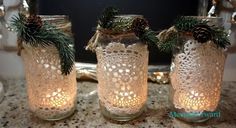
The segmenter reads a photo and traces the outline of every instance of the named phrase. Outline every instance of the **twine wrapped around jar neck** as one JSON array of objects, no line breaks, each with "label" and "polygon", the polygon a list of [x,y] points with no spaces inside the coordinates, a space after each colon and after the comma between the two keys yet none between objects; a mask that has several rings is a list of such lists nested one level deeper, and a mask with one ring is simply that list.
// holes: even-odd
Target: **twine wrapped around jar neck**
[{"label": "twine wrapped around jar neck", "polygon": [[134,36],[136,35],[131,31],[127,31],[120,33],[114,33],[114,31],[106,29],[99,29],[98,31],[97,29],[95,33],[89,41],[87,47],[86,45],[86,50],[90,50],[94,52],[96,48],[99,44],[98,43],[98,39],[100,36],[107,37],[114,39],[120,39],[125,37]]},{"label": "twine wrapped around jar neck", "polygon": [[[109,29],[105,28],[100,28],[102,27],[98,26],[97,29],[95,33],[89,41],[87,47],[86,45],[86,50],[90,50],[94,52],[98,44],[98,40],[99,36],[105,36],[109,37],[113,39],[117,39],[129,36],[135,36],[135,35],[131,28],[132,23],[135,18],[143,18],[143,16],[141,15],[116,15],[115,18],[113,22],[118,24],[123,22],[126,23],[124,27],[123,25],[122,28],[113,28]],[[117,29],[119,30],[116,30]]]}]

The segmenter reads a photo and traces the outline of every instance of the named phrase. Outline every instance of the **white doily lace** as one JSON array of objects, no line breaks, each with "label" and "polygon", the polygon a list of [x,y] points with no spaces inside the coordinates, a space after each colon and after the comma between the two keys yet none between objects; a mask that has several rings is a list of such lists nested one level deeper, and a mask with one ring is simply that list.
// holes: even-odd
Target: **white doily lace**
[{"label": "white doily lace", "polygon": [[98,84],[98,93],[100,101],[103,103],[107,110],[113,113],[118,114],[134,114],[140,111],[140,110],[144,105],[147,99],[147,77],[148,57],[148,53],[147,46],[143,44],[137,43],[138,44],[128,45],[126,48],[125,45],[120,43],[113,42],[108,44],[105,48],[99,47],[96,48],[97,60],[98,60],[97,71],[97,75],[99,83]]},{"label": "white doily lace", "polygon": [[31,110],[33,112],[38,116],[44,119],[60,118],[67,114],[75,108],[76,96],[77,92],[76,73],[74,68],[70,75],[65,76],[61,74],[61,68],[59,56],[58,52],[54,46],[49,47],[45,48],[41,47],[32,47],[26,46],[22,52],[22,56],[24,61],[27,84],[28,103]]},{"label": "white doily lace", "polygon": [[172,70],[170,75],[172,84],[174,91],[174,95],[173,100],[175,107],[180,109],[184,109],[188,112],[214,111],[218,104],[220,97],[220,93],[222,78],[224,67],[225,60],[225,56],[222,50],[218,48],[213,42],[209,42],[201,44],[196,41],[190,38],[184,45],[183,53],[176,54],[176,55],[172,64]]}]

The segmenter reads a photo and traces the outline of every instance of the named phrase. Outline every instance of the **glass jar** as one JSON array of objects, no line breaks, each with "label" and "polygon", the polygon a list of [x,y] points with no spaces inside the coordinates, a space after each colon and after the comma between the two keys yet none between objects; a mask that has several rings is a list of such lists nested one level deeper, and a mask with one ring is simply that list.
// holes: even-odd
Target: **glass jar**
[{"label": "glass jar", "polygon": [[[24,62],[25,70],[26,77],[27,87],[28,102],[30,110],[37,116],[42,119],[47,120],[59,120],[69,116],[73,113],[76,108],[77,87],[75,66],[69,75],[63,75],[61,71],[61,66],[60,62],[59,53],[55,46],[50,46],[44,47],[40,46],[34,47],[28,45],[24,45],[24,49],[22,51],[22,57]],[[44,20],[48,20],[45,17]]]},{"label": "glass jar", "polygon": [[147,47],[145,43],[139,40],[133,32],[128,32],[112,34],[108,32],[104,31],[100,31],[100,34],[97,40],[99,45],[96,48],[97,61],[98,61],[97,67],[98,89],[98,93],[102,114],[107,118],[112,119],[118,121],[126,121],[131,120],[141,115],[145,107],[146,102],[147,98],[147,83],[148,61],[148,57],[149,53]]},{"label": "glass jar", "polygon": [[[173,104],[173,110],[170,114],[170,116],[189,122],[202,122],[207,120],[212,117],[218,118],[220,116],[220,112],[216,110],[220,100],[221,89],[221,85],[223,76],[224,66],[226,57],[224,53],[223,49],[217,47],[215,43],[211,41],[205,43],[201,43],[193,39],[193,37],[188,35],[183,34],[179,36],[179,41],[173,51],[173,58],[171,66],[171,71],[170,75],[172,88],[170,92],[171,96],[171,101]],[[211,22],[211,20],[215,21],[222,20],[217,18],[212,18],[208,20],[210,24],[214,24],[217,22]]]}]

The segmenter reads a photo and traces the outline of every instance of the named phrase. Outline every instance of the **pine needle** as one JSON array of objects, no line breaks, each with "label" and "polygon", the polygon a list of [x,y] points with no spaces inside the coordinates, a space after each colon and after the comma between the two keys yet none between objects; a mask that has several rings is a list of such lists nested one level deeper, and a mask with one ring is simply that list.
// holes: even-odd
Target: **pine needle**
[{"label": "pine needle", "polygon": [[182,16],[182,17],[177,18],[177,20],[176,20],[174,25],[178,32],[192,32],[192,30],[195,26],[200,25],[208,25],[210,29],[211,29],[211,34],[213,35],[213,39],[212,40],[217,46],[221,48],[225,48],[230,45],[230,43],[227,35],[229,35],[223,30],[225,29],[220,27],[214,26],[209,26],[208,23],[208,21],[204,20],[200,20],[196,18],[192,17],[186,17]]},{"label": "pine needle", "polygon": [[38,32],[33,33],[29,33],[29,28],[26,27],[26,24],[27,18],[25,15],[21,14],[19,14],[19,17],[14,17],[11,25],[16,32],[17,32],[18,36],[24,43],[30,45],[34,47],[41,46],[46,47],[52,45],[56,47],[59,53],[60,60],[61,66],[61,70],[63,75],[67,75],[71,72],[74,65],[74,60],[75,56],[74,55],[73,40],[71,37],[60,30],[58,29],[54,26],[45,21],[44,21],[43,25]]},{"label": "pine needle", "polygon": [[119,14],[118,13],[118,9],[117,9],[113,7],[108,7],[107,9],[106,7],[99,19],[98,23],[100,26],[100,27],[108,29],[112,27],[112,22],[115,17],[115,15]]}]

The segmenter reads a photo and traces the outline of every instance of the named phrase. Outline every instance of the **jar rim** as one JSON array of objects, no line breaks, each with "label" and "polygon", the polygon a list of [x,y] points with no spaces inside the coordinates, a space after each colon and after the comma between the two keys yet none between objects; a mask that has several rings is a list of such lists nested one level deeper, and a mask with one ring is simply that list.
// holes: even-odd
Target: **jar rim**
[{"label": "jar rim", "polygon": [[114,16],[117,18],[144,18],[144,16],[143,15],[131,14],[121,14],[119,15]]},{"label": "jar rim", "polygon": [[199,19],[224,19],[222,17],[218,17],[212,16],[211,17],[207,16],[183,16],[186,17],[191,17]]},{"label": "jar rim", "polygon": [[43,19],[41,20],[46,21],[59,20],[63,20],[68,19],[70,18],[66,15],[38,15]]},{"label": "jar rim", "polygon": [[201,16],[184,16],[187,17],[192,17],[200,20],[213,21],[223,22],[223,18],[221,17],[215,17]]},{"label": "jar rim", "polygon": [[222,27],[223,25],[223,18],[222,17],[218,17],[212,16],[214,17],[202,16],[183,16],[186,17],[190,17],[195,18],[199,20],[207,21],[208,23],[206,24],[211,25],[215,25],[219,27]]}]

